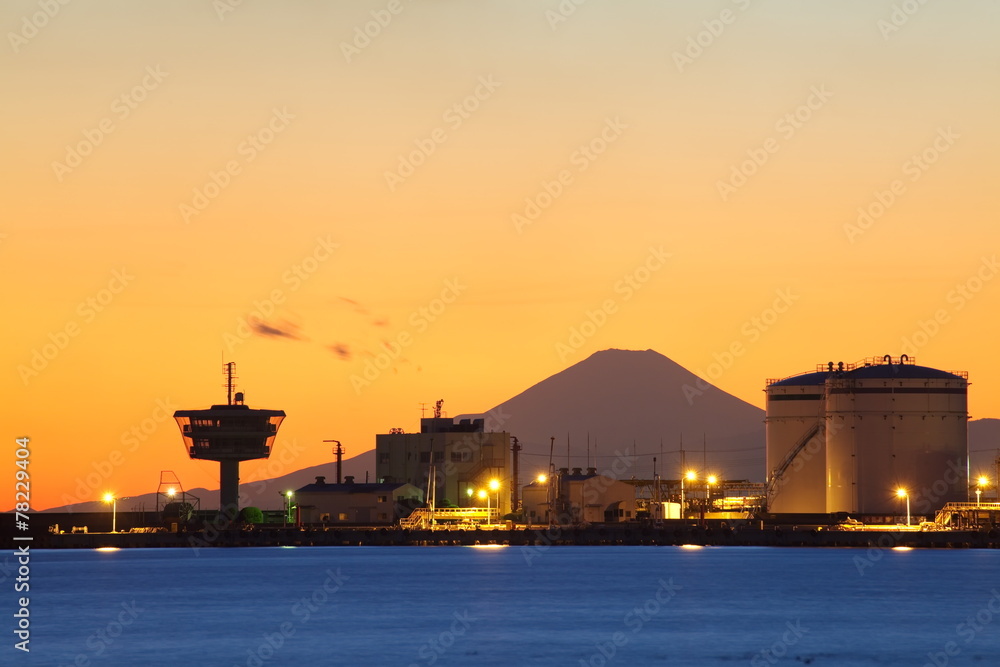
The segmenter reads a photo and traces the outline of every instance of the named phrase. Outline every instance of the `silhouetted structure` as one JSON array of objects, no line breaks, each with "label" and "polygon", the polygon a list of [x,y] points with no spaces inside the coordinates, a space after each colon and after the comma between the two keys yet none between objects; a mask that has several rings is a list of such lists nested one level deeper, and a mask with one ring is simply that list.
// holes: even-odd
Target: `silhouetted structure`
[{"label": "silhouetted structure", "polygon": [[252,409],[244,403],[243,392],[233,393],[233,380],[232,369],[234,365],[231,361],[226,366],[228,403],[224,405],[214,405],[208,409],[175,411],[174,417],[178,424],[191,458],[218,461],[220,465],[220,513],[229,518],[234,518],[239,512],[239,462],[249,460],[269,457],[278,428],[285,416],[284,411],[276,410]]}]

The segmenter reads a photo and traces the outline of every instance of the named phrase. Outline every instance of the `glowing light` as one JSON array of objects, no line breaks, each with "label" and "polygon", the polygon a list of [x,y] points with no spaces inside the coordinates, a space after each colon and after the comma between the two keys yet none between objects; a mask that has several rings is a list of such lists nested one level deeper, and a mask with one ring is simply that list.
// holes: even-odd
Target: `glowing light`
[{"label": "glowing light", "polygon": [[896,546],[891,548],[894,551],[910,551],[914,548],[907,546]]},{"label": "glowing light", "polygon": [[716,484],[718,478],[714,475],[710,475],[707,479],[708,484],[711,485]]},{"label": "glowing light", "polygon": [[175,497],[176,493],[176,489],[172,487],[169,487],[167,491],[167,495],[171,498]]},{"label": "glowing light", "polygon": [[539,474],[537,477],[537,481],[542,484],[546,483],[548,481],[548,477],[544,474]]},{"label": "glowing light", "polygon": [[468,545],[473,548],[480,549],[491,549],[504,548],[508,546],[507,544],[476,544],[472,545]]},{"label": "glowing light", "polygon": [[285,495],[289,498],[291,498],[293,495],[293,491],[289,490],[288,492],[287,490]]},{"label": "glowing light", "polygon": [[468,487],[467,490],[467,494],[469,497],[473,496],[474,491],[472,487]]},{"label": "glowing light", "polygon": [[685,476],[687,480],[692,481],[696,481],[697,479],[697,474],[693,471],[688,471]]},{"label": "glowing light", "polygon": [[481,499],[486,499],[488,494],[487,494],[486,490],[481,489],[478,493],[478,497]]},{"label": "glowing light", "polygon": [[118,551],[121,549],[117,547],[100,547],[96,549],[96,551],[101,552],[111,552]]},{"label": "glowing light", "polygon": [[103,497],[103,501],[107,503],[112,503],[115,499],[115,498],[114,494],[110,493],[105,493]]},{"label": "glowing light", "polygon": [[985,476],[980,476],[977,480],[977,485],[980,486],[987,486],[989,483],[989,478]]},{"label": "glowing light", "polygon": [[679,546],[681,547],[679,548],[686,549],[701,549],[705,547],[703,545],[689,544],[684,544]]},{"label": "glowing light", "polygon": [[907,491],[903,488],[899,488],[896,492],[897,497],[902,498],[907,497]]},{"label": "glowing light", "polygon": [[498,490],[500,486],[500,482],[499,481],[495,479],[491,479],[488,484],[491,491],[496,491]]}]

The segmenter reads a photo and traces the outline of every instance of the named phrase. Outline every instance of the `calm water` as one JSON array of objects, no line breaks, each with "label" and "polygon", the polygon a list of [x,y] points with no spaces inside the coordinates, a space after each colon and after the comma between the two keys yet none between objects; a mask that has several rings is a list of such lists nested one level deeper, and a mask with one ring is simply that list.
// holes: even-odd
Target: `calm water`
[{"label": "calm water", "polygon": [[306,665],[736,665],[922,665],[967,664],[996,665],[1000,660],[1000,615],[1000,581],[1000,551],[973,550],[883,551],[790,548],[564,547],[538,551],[519,548],[359,548],[191,549],[187,550],[35,551],[31,562],[32,653],[28,656],[4,646],[0,664],[157,666]]}]

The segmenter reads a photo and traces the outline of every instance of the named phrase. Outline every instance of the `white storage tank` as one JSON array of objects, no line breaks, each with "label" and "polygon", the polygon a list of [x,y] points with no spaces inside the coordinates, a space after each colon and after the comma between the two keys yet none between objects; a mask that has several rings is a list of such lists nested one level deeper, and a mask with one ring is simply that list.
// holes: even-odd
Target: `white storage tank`
[{"label": "white storage tank", "polygon": [[850,370],[830,375],[826,381],[826,441],[827,453],[826,510],[832,512],[843,511],[866,514],[900,515],[905,513],[905,499],[896,494],[901,488],[908,494],[912,513],[927,515],[949,501],[966,501],[968,492],[967,373],[943,371],[917,365],[905,355],[898,359],[887,356],[857,364]]},{"label": "white storage tank", "polygon": [[826,401],[825,382],[833,367],[832,362],[826,370],[792,376],[781,380],[769,381],[766,387],[766,462],[768,474],[767,487],[768,511],[775,513],[822,513],[826,511],[826,447],[824,434]]}]

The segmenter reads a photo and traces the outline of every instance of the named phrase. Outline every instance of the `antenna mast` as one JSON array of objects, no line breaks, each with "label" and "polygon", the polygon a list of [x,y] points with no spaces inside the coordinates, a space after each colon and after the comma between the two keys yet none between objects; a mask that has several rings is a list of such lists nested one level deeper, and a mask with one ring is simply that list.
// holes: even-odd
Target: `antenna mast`
[{"label": "antenna mast", "polygon": [[233,370],[236,362],[228,362],[224,364],[224,370],[226,377],[226,382],[225,386],[227,390],[227,405],[233,405],[233,396],[235,385],[235,380],[238,378],[234,374]]}]

